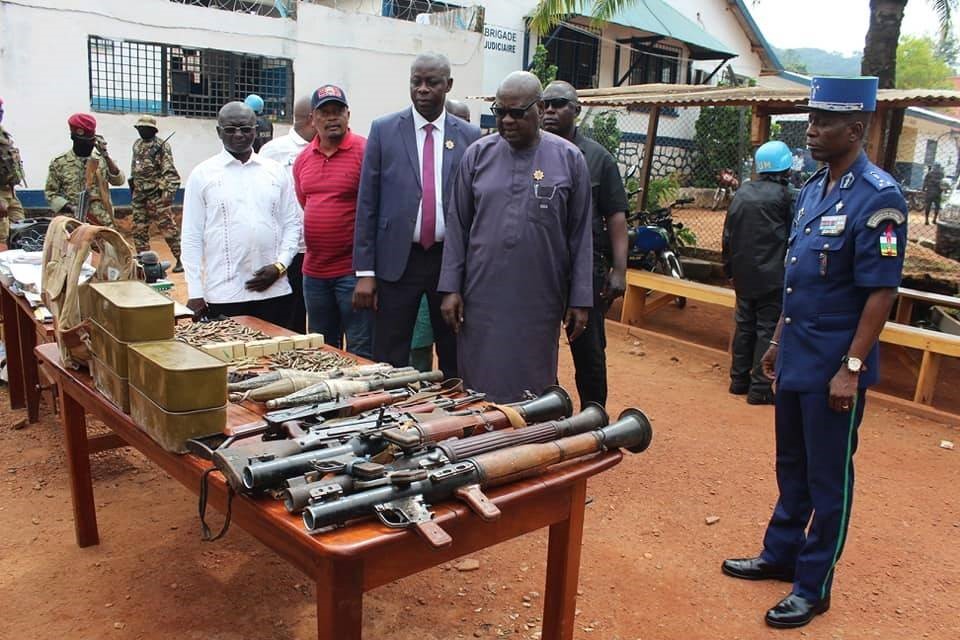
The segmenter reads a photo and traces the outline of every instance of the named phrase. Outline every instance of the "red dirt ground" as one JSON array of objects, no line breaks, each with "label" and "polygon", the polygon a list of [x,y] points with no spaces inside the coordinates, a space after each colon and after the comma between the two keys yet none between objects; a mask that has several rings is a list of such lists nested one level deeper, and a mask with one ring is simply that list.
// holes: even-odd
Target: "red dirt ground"
[{"label": "red dirt ground", "polygon": [[[940,440],[960,441],[957,421],[934,422],[870,400],[857,459],[857,487],[849,541],[837,573],[831,610],[800,632],[767,630],[761,617],[789,588],[782,583],[749,583],[726,578],[718,570],[722,558],[756,552],[776,494],[773,469],[772,408],[749,406],[727,393],[727,361],[722,355],[644,332],[609,325],[610,414],[632,405],[643,409],[652,420],[656,434],[649,450],[590,481],[575,639],[580,640],[814,638],[853,640],[867,638],[954,640],[960,636],[960,503],[955,487],[960,474],[960,451],[939,448]],[[200,542],[195,497],[132,449],[98,453],[92,464],[102,543],[82,550],[75,546],[62,434],[47,401],[41,423],[18,431],[11,428],[24,412],[10,412],[5,388],[0,393],[0,637],[31,640],[124,638],[221,640],[313,638],[316,632],[313,583],[237,527],[216,544]],[[475,555],[481,567],[469,573],[443,566],[373,591],[364,600],[364,637],[376,640],[451,640],[459,638],[537,638],[542,601],[547,537],[545,530]],[[729,318],[693,304],[681,313],[665,310],[659,322],[689,339],[724,348]],[[562,347],[560,381],[567,389],[574,389],[568,352]],[[953,402],[957,387],[949,385],[938,391]],[[708,527],[706,517],[719,516],[719,522]]]}]

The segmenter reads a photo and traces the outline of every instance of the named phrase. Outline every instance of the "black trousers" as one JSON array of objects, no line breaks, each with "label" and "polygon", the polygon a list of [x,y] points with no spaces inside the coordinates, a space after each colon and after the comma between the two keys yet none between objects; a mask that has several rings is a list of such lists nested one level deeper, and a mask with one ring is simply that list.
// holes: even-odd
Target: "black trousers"
[{"label": "black trousers", "polygon": [[769,345],[781,313],[782,297],[782,290],[778,289],[772,292],[756,298],[748,298],[737,296],[735,314],[736,327],[733,342],[733,349],[730,377],[733,382],[749,383],[751,392],[765,392],[771,390],[771,382],[763,373],[760,362]]},{"label": "black trousers", "polygon": [[941,207],[941,194],[937,193],[933,194],[925,194],[925,206],[924,210],[925,216],[925,222],[929,222],[929,216],[932,207],[934,216],[934,223],[936,223]]},{"label": "black trousers", "polygon": [[442,296],[437,289],[442,260],[442,243],[438,243],[425,251],[419,244],[413,244],[404,274],[397,282],[388,282],[378,279],[377,288],[378,309],[375,316],[373,351],[373,359],[399,367],[409,365],[413,332],[422,296],[426,293],[439,365],[447,378],[458,377],[455,334],[443,320],[440,310]]},{"label": "black trousers", "polygon": [[588,315],[588,322],[585,330],[570,346],[575,368],[575,380],[582,406],[590,401],[605,405],[608,395],[605,350],[606,345],[605,328],[605,316],[609,305],[600,297],[605,281],[605,275],[594,274],[594,297],[593,306]]},{"label": "black trousers", "polygon": [[294,258],[288,268],[287,276],[293,292],[289,307],[289,319],[281,325],[290,330],[302,334],[306,333],[306,309],[303,292],[303,281],[302,266],[304,258],[304,253],[298,253]]},{"label": "black trousers", "polygon": [[292,294],[283,296],[259,300],[231,303],[216,304],[208,303],[208,316],[214,318],[221,316],[231,317],[242,315],[252,316],[279,326],[284,326],[288,320]]}]

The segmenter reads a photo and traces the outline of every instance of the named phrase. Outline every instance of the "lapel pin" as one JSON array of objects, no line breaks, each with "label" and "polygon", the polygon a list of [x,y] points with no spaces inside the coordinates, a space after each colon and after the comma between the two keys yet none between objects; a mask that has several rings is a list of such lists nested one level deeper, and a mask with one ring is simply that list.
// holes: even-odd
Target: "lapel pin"
[{"label": "lapel pin", "polygon": [[836,211],[838,212],[844,207],[844,203],[841,201],[839,201],[836,205]]},{"label": "lapel pin", "polygon": [[450,139],[447,139],[445,143],[445,147],[448,149],[453,149],[455,145],[454,141]]},{"label": "lapel pin", "polygon": [[534,180],[539,181],[541,181],[544,177],[544,173],[542,170],[538,169],[533,172],[533,176]]}]

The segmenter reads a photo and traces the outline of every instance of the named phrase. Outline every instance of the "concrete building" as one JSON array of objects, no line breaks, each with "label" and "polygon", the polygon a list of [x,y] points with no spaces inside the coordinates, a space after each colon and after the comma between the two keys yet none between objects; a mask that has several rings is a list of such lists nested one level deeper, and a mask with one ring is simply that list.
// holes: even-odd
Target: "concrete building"
[{"label": "concrete building", "polygon": [[[586,89],[653,82],[714,84],[723,73],[735,79],[756,78],[774,63],[742,0],[645,0],[598,27],[583,17],[574,17],[548,34],[530,33],[526,19],[537,0],[481,0],[471,7],[424,0],[93,0],[0,0],[0,93],[6,101],[6,124],[22,149],[29,188],[21,192],[27,206],[43,206],[42,190],[49,160],[70,146],[65,119],[72,112],[93,112],[117,162],[129,169],[134,122],[140,112],[158,115],[162,136],[177,132],[171,142],[182,175],[220,148],[215,132],[215,112],[224,102],[256,92],[266,100],[266,114],[276,122],[275,135],[283,135],[290,120],[293,100],[328,81],[343,86],[351,103],[351,127],[365,135],[373,118],[409,104],[407,79],[410,60],[421,51],[441,51],[450,57],[455,79],[454,98],[491,94],[505,74],[528,65],[538,42],[543,42],[560,68],[559,77]],[[475,117],[489,112],[487,102],[470,102]],[[114,200],[121,205],[130,195],[118,188]]]}]

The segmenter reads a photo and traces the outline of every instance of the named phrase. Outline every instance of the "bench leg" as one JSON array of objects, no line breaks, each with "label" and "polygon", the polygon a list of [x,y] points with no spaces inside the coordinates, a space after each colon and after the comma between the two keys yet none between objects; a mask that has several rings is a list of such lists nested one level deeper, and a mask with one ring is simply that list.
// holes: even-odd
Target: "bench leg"
[{"label": "bench leg", "polygon": [[89,452],[84,408],[71,396],[63,391],[63,385],[59,385],[59,391],[61,411],[61,418],[64,430],[71,489],[71,494],[74,516],[76,541],[80,548],[99,544],[99,540],[90,467]]},{"label": "bench leg", "polygon": [[22,309],[18,309],[20,313],[19,324],[19,336],[21,363],[23,374],[23,382],[29,423],[36,423],[39,419],[40,391],[37,360],[34,352],[37,342],[36,327],[32,319]]},{"label": "bench leg", "polygon": [[621,309],[621,315],[620,322],[627,325],[636,325],[640,323],[645,312],[647,293],[646,289],[639,287],[628,285],[624,297],[623,303]]},{"label": "bench leg", "polygon": [[362,562],[350,562],[325,560],[320,563],[316,578],[318,640],[362,640],[362,625],[363,567]]},{"label": "bench leg", "polygon": [[[3,288],[0,292],[0,312],[3,316],[4,340],[6,351],[9,396],[11,409],[23,409],[26,405],[25,391],[23,379],[22,357],[19,336],[19,323],[20,311],[17,303],[10,292]],[[33,354],[28,354],[31,358]]]},{"label": "bench leg", "polygon": [[546,640],[569,640],[573,638],[583,528],[586,496],[586,478],[572,485],[570,498],[571,502],[569,519],[550,526],[542,637]]},{"label": "bench leg", "polygon": [[935,353],[926,350],[923,355],[914,398],[914,402],[929,405],[933,404],[932,403],[937,382],[942,355]]}]

